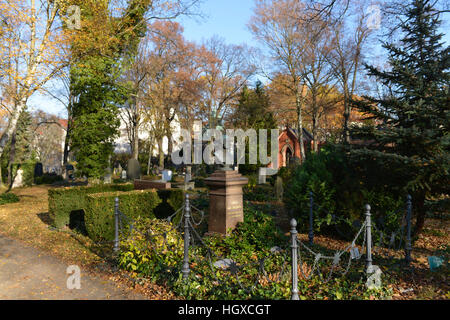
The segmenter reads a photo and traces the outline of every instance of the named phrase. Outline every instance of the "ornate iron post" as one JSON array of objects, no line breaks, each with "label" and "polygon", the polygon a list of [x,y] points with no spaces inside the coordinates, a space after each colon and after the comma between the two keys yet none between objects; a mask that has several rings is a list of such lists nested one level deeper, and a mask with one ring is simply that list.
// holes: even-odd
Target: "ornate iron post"
[{"label": "ornate iron post", "polygon": [[189,229],[190,209],[189,196],[186,192],[185,201],[185,208],[184,217],[185,221],[184,232],[184,257],[182,269],[183,279],[188,279],[188,276],[190,272],[189,265],[189,250],[190,238]]},{"label": "ornate iron post", "polygon": [[310,198],[309,223],[309,235],[308,233],[309,240],[309,244],[312,245],[314,240],[313,223],[313,209],[314,203],[313,192],[310,192]]},{"label": "ornate iron post", "polygon": [[116,196],[115,201],[114,215],[115,223],[115,230],[114,247],[114,251],[116,254],[119,250],[119,198],[117,197]]},{"label": "ornate iron post", "polygon": [[405,253],[405,259],[407,266],[409,266],[411,261],[411,253],[412,249],[411,240],[411,225],[412,205],[412,199],[411,195],[407,195],[407,209],[406,216],[407,228],[406,232],[407,232],[406,236]]},{"label": "ornate iron post", "polygon": [[368,203],[365,207],[366,223],[366,228],[367,244],[366,242],[367,251],[366,266],[367,268],[372,267],[372,254],[371,250],[372,246],[371,224],[371,208],[369,204]]},{"label": "ornate iron post", "polygon": [[298,289],[298,277],[297,256],[297,251],[298,247],[297,240],[297,231],[296,229],[297,223],[295,219],[292,219],[290,223],[291,227],[290,233],[291,235],[292,260],[292,293],[291,300],[299,300]]}]

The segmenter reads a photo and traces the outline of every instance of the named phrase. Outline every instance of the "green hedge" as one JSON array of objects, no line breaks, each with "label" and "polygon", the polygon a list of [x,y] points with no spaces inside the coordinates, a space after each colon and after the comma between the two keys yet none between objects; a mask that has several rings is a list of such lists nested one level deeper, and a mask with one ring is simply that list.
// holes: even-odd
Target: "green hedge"
[{"label": "green hedge", "polygon": [[138,217],[145,218],[157,218],[159,219],[166,218],[171,215],[182,206],[184,199],[184,191],[180,189],[156,190],[148,190],[139,190],[127,192],[120,192],[91,194],[86,196],[85,223],[89,237],[95,241],[106,240],[112,240],[114,236],[114,212],[115,198],[119,197],[119,208],[121,212],[129,218],[134,219]]},{"label": "green hedge", "polygon": [[63,227],[69,224],[71,212],[85,209],[86,205],[86,197],[88,194],[92,194],[108,192],[116,192],[120,191],[124,192],[131,191],[135,188],[132,184],[121,184],[117,185],[111,184],[107,184],[103,185],[99,185],[88,187],[78,187],[58,188],[50,189],[48,192],[48,196],[49,214],[53,222],[53,226],[57,228]]},{"label": "green hedge", "polygon": [[162,202],[155,190],[137,190],[128,192],[113,192],[86,195],[85,224],[89,237],[95,241],[110,240],[114,240],[114,216],[115,198],[119,197],[119,208],[121,212],[129,218],[134,219],[139,217],[148,218],[155,218],[154,209]]},{"label": "green hedge", "polygon": [[41,176],[33,178],[36,185],[51,184],[55,183],[56,182],[62,181],[64,180],[62,176],[54,174],[52,174],[46,173]]}]

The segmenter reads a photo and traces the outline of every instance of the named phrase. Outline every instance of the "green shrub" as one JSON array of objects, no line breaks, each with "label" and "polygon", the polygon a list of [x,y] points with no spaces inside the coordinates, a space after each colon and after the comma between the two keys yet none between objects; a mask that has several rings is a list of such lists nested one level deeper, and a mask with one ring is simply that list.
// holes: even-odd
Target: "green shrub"
[{"label": "green shrub", "polygon": [[[147,277],[154,281],[156,281],[169,274],[173,276],[177,273],[180,261],[183,259],[183,249],[184,243],[180,234],[167,222],[162,220],[145,218],[138,218],[135,222],[134,227],[127,239],[121,241],[121,250],[119,260],[119,266],[126,270],[142,276]],[[153,236],[150,240],[142,235],[151,230]],[[165,234],[167,236],[156,236]]]},{"label": "green shrub", "polygon": [[[160,204],[161,200],[158,196],[155,190],[138,190],[126,192],[111,192],[86,195],[85,220],[86,229],[90,238],[95,241],[110,240],[114,239],[114,220],[115,198],[119,197],[119,210],[131,220],[141,217],[150,218],[155,218],[154,209]],[[123,225],[125,225],[126,221],[123,221]]]},{"label": "green shrub", "polygon": [[[218,235],[203,238],[204,246],[190,246],[190,267],[189,282],[183,281],[181,273],[183,262],[183,241],[180,233],[175,232],[170,224],[156,220],[141,219],[134,225],[140,232],[134,232],[126,239],[121,242],[121,250],[119,254],[119,266],[131,272],[136,277],[146,277],[157,283],[165,286],[177,295],[188,299],[203,300],[208,299],[231,300],[256,299],[289,299],[291,294],[291,286],[289,273],[290,257],[289,239],[277,228],[272,217],[245,205],[244,210],[244,221],[226,237]],[[299,293],[302,299],[360,299],[367,299],[370,295],[382,297],[389,293],[384,288],[378,292],[366,291],[364,265],[343,277],[338,277],[326,284],[317,274],[309,280],[299,279]],[[239,266],[249,266],[238,271],[239,284],[237,277],[226,271],[210,266],[219,258],[232,259]],[[264,269],[273,281],[255,281],[260,265],[259,261],[264,258]],[[282,254],[271,254],[270,249],[275,246],[287,249]],[[149,229],[154,236],[151,242],[141,234]],[[315,258],[303,259],[312,267]],[[241,284],[245,289],[255,286],[253,291],[249,293],[242,289]],[[277,275],[282,269],[286,272],[279,280]],[[210,262],[208,251],[215,252]],[[162,234],[168,234],[165,242]]]},{"label": "green shrub", "polygon": [[365,177],[360,175],[357,168],[350,166],[345,153],[335,146],[329,145],[318,153],[309,155],[304,162],[290,173],[280,172],[285,175],[284,201],[287,207],[299,221],[300,230],[306,231],[308,224],[310,198],[308,193],[313,192],[314,196],[314,227],[316,231],[321,231],[329,234],[336,233],[335,224],[341,230],[340,235],[344,234],[353,235],[356,229],[353,223],[356,219],[362,223],[365,204],[370,204],[372,208],[372,220],[375,222],[387,232],[398,229],[404,210],[404,198],[390,193],[381,187],[366,183]]},{"label": "green shrub", "polygon": [[59,175],[46,173],[45,174],[39,177],[35,177],[35,184],[38,185],[48,184],[52,184],[56,182],[63,181],[63,177]]},{"label": "green shrub", "polygon": [[16,195],[12,193],[4,193],[0,195],[0,205],[2,205],[10,203],[15,203],[20,201],[19,197]]},{"label": "green shrub", "polygon": [[49,214],[53,222],[52,225],[57,228],[60,228],[69,224],[71,211],[84,210],[86,206],[86,195],[98,193],[120,191],[124,192],[133,190],[134,186],[131,184],[102,184],[88,187],[78,187],[58,188],[50,189],[48,192],[48,196]]},{"label": "green shrub", "polygon": [[245,186],[243,189],[243,196],[244,200],[251,201],[261,201],[259,202],[268,201],[275,201],[276,199],[276,195],[275,195],[273,187],[270,185],[256,185],[252,187]]},{"label": "green shrub", "polygon": [[194,178],[195,186],[197,188],[202,188],[206,187],[206,182],[205,184],[204,178],[199,177],[195,177],[197,178]]}]

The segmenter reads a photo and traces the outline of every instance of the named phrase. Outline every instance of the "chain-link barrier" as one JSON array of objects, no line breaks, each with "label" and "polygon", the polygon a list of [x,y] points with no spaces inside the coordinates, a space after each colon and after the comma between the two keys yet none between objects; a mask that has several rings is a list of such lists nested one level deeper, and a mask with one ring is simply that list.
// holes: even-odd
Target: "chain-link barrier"
[{"label": "chain-link barrier", "polygon": [[[400,227],[393,231],[384,231],[381,227],[377,227],[376,223],[372,224],[373,229],[379,240],[373,243],[372,253],[382,256],[391,261],[395,258],[395,255],[391,255],[390,252],[393,251],[405,250],[405,260],[408,264],[411,260],[411,253],[412,249],[411,242],[411,229],[412,199],[410,195],[408,195],[406,203],[406,209],[401,219]],[[340,222],[338,220],[336,215],[331,213],[325,208],[315,203],[314,199],[315,197],[313,192],[310,192],[309,197],[310,197],[309,224],[309,240],[311,245],[313,243],[314,235],[313,221],[315,213],[322,212],[331,216],[331,221],[335,229],[339,236],[346,238],[346,234],[340,230],[339,226]],[[360,221],[354,221],[353,225],[359,225]]]},{"label": "chain-link barrier", "polygon": [[[167,222],[167,229],[163,232],[156,232],[151,228],[141,228],[136,225],[136,221],[128,217],[119,210],[118,198],[116,199],[115,218],[115,233],[114,248],[119,251],[119,237],[127,238],[139,235],[145,239],[145,250],[152,250],[156,253],[163,249],[169,250],[184,247],[182,268],[181,273],[186,281],[208,277],[215,286],[228,286],[233,283],[247,294],[253,294],[257,287],[290,280],[292,284],[292,299],[298,299],[298,280],[299,274],[303,280],[310,280],[316,274],[322,282],[327,283],[335,276],[343,277],[347,275],[353,264],[365,255],[367,268],[372,267],[372,248],[370,206],[366,206],[366,220],[361,225],[349,245],[342,249],[326,254],[318,252],[319,247],[311,244],[312,238],[309,234],[310,245],[307,245],[299,239],[296,228],[297,224],[296,220],[291,221],[291,241],[283,247],[274,247],[266,252],[254,253],[256,261],[241,263],[215,253],[196,229],[205,221],[205,216],[203,211],[190,204],[189,196],[187,193],[184,205],[163,221]],[[307,261],[312,261],[312,266],[308,266]],[[378,246],[383,243],[381,237]],[[172,272],[181,272],[178,268]],[[312,200],[310,208],[314,208]],[[205,266],[210,272],[205,272]],[[171,233],[179,236],[172,237]]]}]

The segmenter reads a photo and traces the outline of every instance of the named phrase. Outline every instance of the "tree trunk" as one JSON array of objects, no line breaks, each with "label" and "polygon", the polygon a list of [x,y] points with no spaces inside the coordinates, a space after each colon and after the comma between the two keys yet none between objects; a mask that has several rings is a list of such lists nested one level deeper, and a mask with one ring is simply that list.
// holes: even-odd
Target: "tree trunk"
[{"label": "tree trunk", "polygon": [[173,137],[172,132],[170,129],[168,132],[168,159],[170,163],[171,159],[171,158],[173,150],[173,143],[172,139]]},{"label": "tree trunk", "polygon": [[313,145],[313,152],[315,152],[315,154],[318,150],[317,137],[317,121],[315,116],[313,114],[312,121],[312,127]]},{"label": "tree trunk", "polygon": [[151,169],[151,162],[153,150],[153,139],[150,139],[149,144],[149,156],[147,170],[147,175],[150,175]]},{"label": "tree trunk", "polygon": [[139,129],[138,122],[135,117],[134,117],[132,125],[132,131],[133,129],[132,136],[132,158],[136,160],[138,160],[139,154]]},{"label": "tree trunk", "polygon": [[164,169],[164,159],[163,142],[163,138],[159,138],[161,139],[158,139],[159,158],[159,167],[162,169]]},{"label": "tree trunk", "polygon": [[66,134],[64,143],[63,160],[63,164],[65,165],[68,163],[69,153],[70,133],[71,127],[71,119],[69,116],[68,121],[68,122]]},{"label": "tree trunk", "polygon": [[9,122],[8,126],[6,130],[2,135],[0,139],[0,159],[3,154],[6,145],[16,130],[18,120],[20,116],[20,115],[25,108],[26,106],[26,99],[22,99],[15,107],[15,111],[12,117]]},{"label": "tree trunk", "polygon": [[303,100],[301,96],[301,94],[298,89],[296,92],[296,104],[297,110],[298,124],[297,122],[298,128],[298,137],[300,145],[300,150],[301,160],[299,161],[303,162],[305,159],[305,150],[303,140],[303,133],[302,114],[302,110]]},{"label": "tree trunk", "polygon": [[318,115],[317,108],[317,96],[315,88],[314,87],[312,91],[311,89],[312,97],[312,126],[313,146],[313,152],[317,152],[317,145],[318,147],[317,140],[317,119]]},{"label": "tree trunk", "polygon": [[419,194],[415,196],[414,201],[413,214],[416,213],[416,223],[414,229],[414,236],[418,236],[422,231],[423,230],[426,216],[425,203],[425,194]]},{"label": "tree trunk", "polygon": [[348,123],[349,125],[350,111],[350,106],[349,104],[347,90],[344,90],[344,133],[343,131],[344,139],[344,143],[350,144],[350,137],[349,128]]},{"label": "tree trunk", "polygon": [[8,191],[11,190],[14,182],[13,171],[13,166],[15,159],[16,136],[16,132],[14,132],[11,138],[10,151],[9,157],[8,174]]}]

